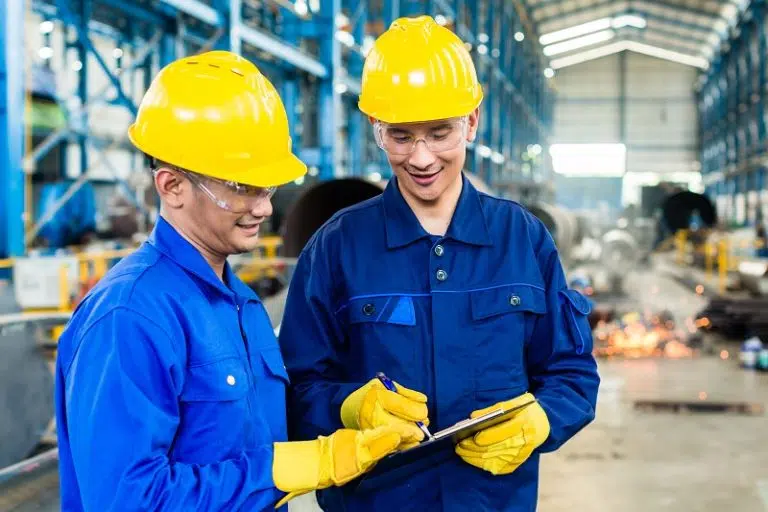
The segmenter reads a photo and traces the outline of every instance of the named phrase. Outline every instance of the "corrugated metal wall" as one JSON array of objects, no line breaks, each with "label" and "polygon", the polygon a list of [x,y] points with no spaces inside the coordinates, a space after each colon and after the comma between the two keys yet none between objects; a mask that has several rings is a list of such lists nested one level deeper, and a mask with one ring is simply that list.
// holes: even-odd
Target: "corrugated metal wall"
[{"label": "corrugated metal wall", "polygon": [[[554,83],[557,93],[553,143],[624,143],[627,149],[626,170],[623,197],[625,203],[639,201],[639,184],[652,184],[659,179],[677,181],[698,180],[696,173],[699,169],[696,101],[693,86],[698,72],[694,68],[630,52],[625,52],[558,70]],[[572,181],[574,190],[582,187],[573,177],[566,180],[558,180],[558,186],[568,187],[568,181]],[[563,197],[569,194],[564,189]]]}]

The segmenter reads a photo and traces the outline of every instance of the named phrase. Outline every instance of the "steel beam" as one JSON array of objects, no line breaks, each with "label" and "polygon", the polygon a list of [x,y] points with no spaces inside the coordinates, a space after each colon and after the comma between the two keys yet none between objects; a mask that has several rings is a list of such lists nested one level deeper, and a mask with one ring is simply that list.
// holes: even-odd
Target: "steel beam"
[{"label": "steel beam", "polygon": [[[652,6],[657,4],[651,3],[644,3],[645,5],[639,6],[635,3],[627,4],[613,0],[606,0],[587,6],[581,6],[552,16],[541,18],[536,20],[543,34],[549,31],[544,25],[563,19],[567,19],[581,14],[592,13],[597,9],[605,7],[616,6],[616,9],[604,15],[614,17],[621,14],[626,14],[635,13],[651,20],[710,34],[715,30],[710,26],[694,23],[683,22],[678,20],[671,20],[667,17],[657,15],[648,11],[645,6]],[[584,22],[578,22],[568,26],[580,24]]]},{"label": "steel beam", "polygon": [[[239,29],[242,41],[270,54],[279,59],[320,78],[328,77],[328,69],[322,63],[295,47],[287,44],[274,37],[254,28],[240,24]],[[196,18],[212,26],[219,27],[224,25],[225,21],[219,11],[197,0],[161,0],[166,4],[180,11]]]},{"label": "steel beam", "polygon": [[24,177],[22,167],[22,160],[24,149],[24,106],[25,102],[24,85],[25,70],[23,61],[25,0],[0,1],[0,184],[0,198],[0,258],[19,256],[24,254]]},{"label": "steel beam", "polygon": [[[318,177],[322,180],[335,178],[335,172],[338,167],[339,149],[337,145],[337,137],[339,126],[339,117],[341,97],[335,90],[337,73],[341,66],[341,47],[335,37],[325,37],[320,40],[320,56],[323,66],[326,71],[319,85],[318,132],[321,151],[321,159]],[[335,15],[341,11],[341,0],[325,0],[321,2],[320,17],[328,26],[328,33],[333,34],[335,30]]]}]

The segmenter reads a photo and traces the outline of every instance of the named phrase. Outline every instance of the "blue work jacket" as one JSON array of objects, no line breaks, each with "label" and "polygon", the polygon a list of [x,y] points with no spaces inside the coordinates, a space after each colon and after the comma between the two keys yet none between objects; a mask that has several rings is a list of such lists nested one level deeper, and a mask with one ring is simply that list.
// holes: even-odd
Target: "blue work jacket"
[{"label": "blue work jacket", "polygon": [[318,501],[327,511],[533,511],[536,507],[540,452],[554,451],[594,418],[599,379],[593,355],[588,303],[578,292],[568,289],[553,239],[541,222],[516,202],[480,194],[464,176],[463,188],[446,236],[430,236],[421,226],[392,178],[383,194],[338,212],[312,237],[300,256],[290,286],[279,340],[293,385],[289,397],[289,436],[296,439],[311,439],[341,427],[340,407],[345,398],[382,370],[393,380],[427,395],[431,430],[435,432],[469,416],[471,412],[531,391],[538,399],[551,424],[551,435],[529,460],[510,475],[496,476],[467,464],[448,448],[447,460],[399,482],[362,492],[353,484],[318,492]]},{"label": "blue work jacket", "polygon": [[284,494],[275,488],[272,477],[273,442],[287,439],[285,407],[287,375],[268,315],[255,293],[236,277],[227,264],[223,283],[197,250],[161,217],[147,242],[111,269],[76,309],[58,344],[55,399],[60,463],[61,506],[64,511],[200,511],[271,510]]}]

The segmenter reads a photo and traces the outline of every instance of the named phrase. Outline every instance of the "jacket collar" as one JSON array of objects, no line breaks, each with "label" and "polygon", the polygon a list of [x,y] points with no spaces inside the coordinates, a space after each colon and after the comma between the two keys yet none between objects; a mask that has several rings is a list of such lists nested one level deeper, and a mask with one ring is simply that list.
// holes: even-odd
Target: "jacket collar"
[{"label": "jacket collar", "polygon": [[[492,242],[478,192],[462,172],[462,190],[452,219],[445,237],[467,244],[482,246],[491,246]],[[397,179],[393,175],[384,191],[382,201],[386,233],[387,247],[391,249],[405,246],[415,241],[429,236],[401,194],[397,185]]]},{"label": "jacket collar", "polygon": [[229,262],[225,262],[224,271],[224,276],[226,283],[219,279],[213,269],[198,250],[188,241],[166,220],[160,216],[148,239],[148,243],[185,270],[208,284],[222,293],[229,296],[235,295],[244,299],[258,300],[256,293],[239,279],[232,270]]}]

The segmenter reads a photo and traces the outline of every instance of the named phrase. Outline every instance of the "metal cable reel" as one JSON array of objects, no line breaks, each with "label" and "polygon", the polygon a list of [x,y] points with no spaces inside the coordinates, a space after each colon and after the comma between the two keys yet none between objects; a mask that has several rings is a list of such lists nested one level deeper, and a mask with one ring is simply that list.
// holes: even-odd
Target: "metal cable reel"
[{"label": "metal cable reel", "polygon": [[69,318],[69,313],[33,314],[9,313],[0,314],[0,406],[0,468],[12,465],[32,455],[53,424],[54,412],[53,394],[54,389],[53,359],[51,349],[55,346],[48,335],[54,327],[62,325]]}]

